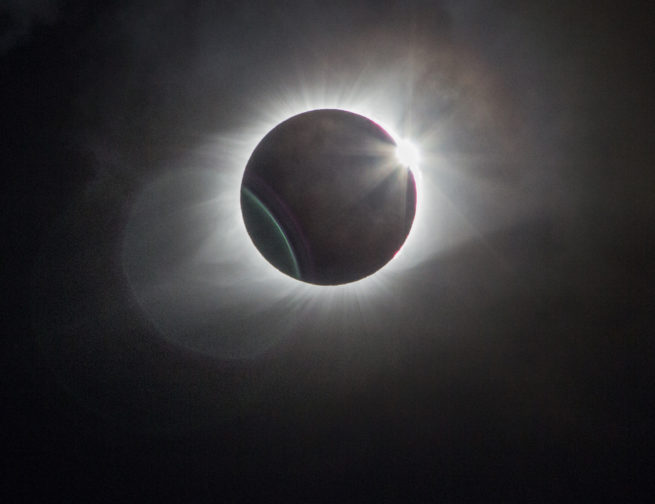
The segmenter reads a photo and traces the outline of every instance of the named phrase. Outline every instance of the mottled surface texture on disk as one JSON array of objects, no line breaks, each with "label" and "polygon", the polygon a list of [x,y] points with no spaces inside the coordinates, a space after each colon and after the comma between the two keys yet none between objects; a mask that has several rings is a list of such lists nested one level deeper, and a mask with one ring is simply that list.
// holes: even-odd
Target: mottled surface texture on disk
[{"label": "mottled surface texture on disk", "polygon": [[247,163],[241,190],[241,207],[245,224],[252,241],[265,258],[279,270],[302,281],[323,285],[337,285],[359,280],[382,268],[399,250],[407,237],[415,215],[416,201],[415,181],[409,167],[402,166],[396,157],[394,139],[376,123],[362,116],[342,110],[325,109],[306,112],[292,117],[272,129],[256,147]]}]

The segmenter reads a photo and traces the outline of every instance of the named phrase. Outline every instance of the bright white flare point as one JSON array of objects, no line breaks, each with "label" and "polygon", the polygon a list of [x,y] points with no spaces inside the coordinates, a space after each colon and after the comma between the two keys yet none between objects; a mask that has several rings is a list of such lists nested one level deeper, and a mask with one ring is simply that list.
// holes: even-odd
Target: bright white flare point
[{"label": "bright white flare point", "polygon": [[412,167],[416,167],[420,160],[420,156],[419,152],[417,148],[414,144],[407,140],[399,140],[397,144],[396,151],[396,156],[398,160],[403,166]]}]

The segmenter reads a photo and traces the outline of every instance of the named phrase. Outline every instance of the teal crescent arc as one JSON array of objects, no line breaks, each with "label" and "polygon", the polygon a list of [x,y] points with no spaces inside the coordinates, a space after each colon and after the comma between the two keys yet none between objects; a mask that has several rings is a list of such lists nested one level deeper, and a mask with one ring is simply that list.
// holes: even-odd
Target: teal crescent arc
[{"label": "teal crescent arc", "polygon": [[241,190],[241,203],[244,217],[247,221],[248,230],[253,230],[258,238],[258,246],[264,257],[276,259],[271,262],[279,269],[286,274],[300,281],[301,277],[300,268],[295,254],[286,234],[272,213],[262,201],[248,188],[242,185]]}]

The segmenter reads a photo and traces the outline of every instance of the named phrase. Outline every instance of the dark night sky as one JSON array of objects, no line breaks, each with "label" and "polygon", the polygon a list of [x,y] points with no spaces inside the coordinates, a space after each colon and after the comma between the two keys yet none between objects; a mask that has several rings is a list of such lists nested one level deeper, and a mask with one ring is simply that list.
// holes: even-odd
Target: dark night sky
[{"label": "dark night sky", "polygon": [[[2,340],[3,502],[173,501],[178,502],[528,502],[647,502],[653,473],[655,229],[653,10],[648,3],[468,1],[91,2],[12,0],[0,6],[0,148],[4,170],[2,265],[6,321]],[[155,208],[170,231],[157,245],[149,271],[125,243],[142,232],[138,219],[155,181],[168,180],[171,204],[192,203],[229,189],[204,183],[207,166],[221,175],[224,145],[255,121],[258,104],[302,92],[301,75],[306,87],[391,86],[390,104],[404,110],[407,123],[431,153],[422,170],[450,203],[450,210],[426,215],[426,236],[440,236],[411,267],[390,275],[383,294],[363,296],[356,304],[335,296],[320,305],[304,299],[243,295],[240,284],[255,284],[244,267],[219,265],[204,272],[219,288],[189,282],[181,262],[193,255],[205,229],[168,216],[166,204]],[[169,274],[166,292],[145,300],[143,288],[155,266]],[[261,350],[235,360],[215,358],[245,341]]]}]

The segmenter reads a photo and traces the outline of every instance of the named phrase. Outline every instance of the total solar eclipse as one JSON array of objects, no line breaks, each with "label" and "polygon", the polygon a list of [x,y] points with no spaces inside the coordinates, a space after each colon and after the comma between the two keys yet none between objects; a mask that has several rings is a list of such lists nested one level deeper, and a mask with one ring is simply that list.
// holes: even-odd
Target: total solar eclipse
[{"label": "total solar eclipse", "polygon": [[395,139],[377,123],[361,115],[339,109],[320,109],[298,114],[277,125],[256,146],[247,163],[241,186],[241,211],[247,231],[257,249],[275,268],[296,279],[317,285],[338,285],[356,281],[373,274],[390,261],[403,245],[411,228],[416,210],[416,187],[407,154],[412,154],[411,146],[396,143]]}]

